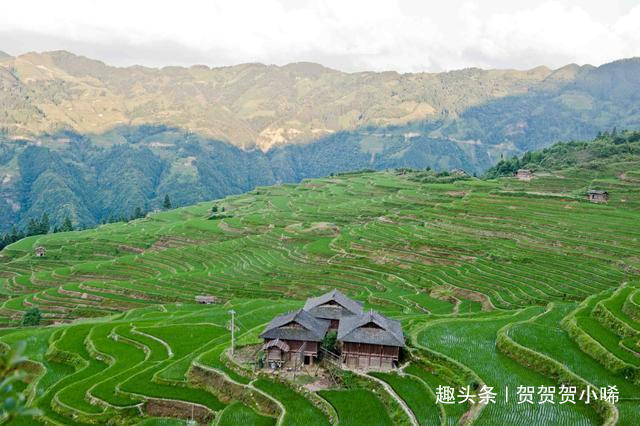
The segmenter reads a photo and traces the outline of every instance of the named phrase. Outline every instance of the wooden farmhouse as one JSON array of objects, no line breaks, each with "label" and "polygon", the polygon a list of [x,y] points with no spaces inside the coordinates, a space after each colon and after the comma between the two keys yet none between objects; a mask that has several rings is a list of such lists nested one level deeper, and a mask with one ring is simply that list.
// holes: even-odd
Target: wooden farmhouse
[{"label": "wooden farmhouse", "polygon": [[337,330],[339,325],[340,319],[346,316],[359,315],[363,313],[362,305],[346,296],[335,288],[334,290],[319,297],[307,299],[303,309],[317,318],[330,320],[329,330]]},{"label": "wooden farmhouse", "polygon": [[531,180],[533,178],[533,174],[531,170],[527,169],[518,169],[516,173],[516,177],[520,180],[527,181]]},{"label": "wooden farmhouse", "polygon": [[282,366],[291,362],[296,365],[300,363],[307,365],[312,364],[314,359],[318,356],[319,345],[329,329],[330,321],[317,318],[304,310],[300,309],[276,317],[270,322],[260,336],[264,341],[263,349],[266,353],[266,363],[273,368]]},{"label": "wooden farmhouse", "polygon": [[590,202],[598,203],[607,202],[609,198],[609,194],[607,191],[595,190],[589,190],[587,194]]},{"label": "wooden farmhouse", "polygon": [[35,248],[35,254],[37,257],[41,257],[45,256],[46,252],[46,250],[44,247],[40,246]]},{"label": "wooden farmhouse", "polygon": [[341,351],[340,359],[343,367],[365,369],[389,369],[395,366],[399,359],[400,348],[404,347],[405,342],[400,322],[392,320],[373,310],[364,312],[361,304],[349,298],[336,289],[321,296],[308,299],[302,309],[278,316],[271,321],[260,336],[264,341],[264,348],[266,365],[272,368],[313,364],[317,360],[321,342],[329,331],[337,331],[337,341]]},{"label": "wooden farmhouse", "polygon": [[371,368],[390,369],[399,359],[400,348],[404,346],[405,342],[403,332],[399,321],[392,320],[375,311],[371,310],[360,315],[345,318],[341,321],[337,337],[341,345],[341,356],[343,364],[350,368],[357,368],[366,369]]}]

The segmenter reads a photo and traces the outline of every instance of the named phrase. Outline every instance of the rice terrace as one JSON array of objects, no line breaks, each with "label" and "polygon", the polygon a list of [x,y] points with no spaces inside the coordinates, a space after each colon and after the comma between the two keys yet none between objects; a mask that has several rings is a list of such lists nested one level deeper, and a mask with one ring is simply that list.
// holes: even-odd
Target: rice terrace
[{"label": "rice terrace", "polygon": [[[23,348],[25,376],[15,385],[24,391],[27,403],[40,411],[35,417],[17,416],[11,424],[112,424],[175,425],[189,423],[225,425],[506,425],[633,425],[640,417],[640,134],[622,131],[618,136],[554,146],[513,161],[502,161],[481,180],[459,171],[444,173],[403,169],[344,173],[298,183],[261,187],[244,194],[150,214],[130,222],[105,224],[94,229],[29,236],[0,251],[1,341],[6,352]],[[26,315],[36,309],[41,316],[40,326],[21,326]],[[607,202],[589,202],[588,190],[607,190]],[[533,178],[520,181],[510,169],[532,168]]]}]

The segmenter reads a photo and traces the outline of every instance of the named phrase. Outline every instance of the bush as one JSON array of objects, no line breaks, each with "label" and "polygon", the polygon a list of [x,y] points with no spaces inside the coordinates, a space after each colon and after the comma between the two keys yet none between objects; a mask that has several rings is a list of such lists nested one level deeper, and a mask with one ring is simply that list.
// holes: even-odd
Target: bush
[{"label": "bush", "polygon": [[22,325],[27,326],[35,326],[40,324],[42,317],[40,310],[36,307],[32,307],[24,313],[22,320]]},{"label": "bush", "polygon": [[329,331],[325,336],[321,344],[321,347],[326,350],[333,353],[336,353],[337,347],[337,333],[334,331]]}]

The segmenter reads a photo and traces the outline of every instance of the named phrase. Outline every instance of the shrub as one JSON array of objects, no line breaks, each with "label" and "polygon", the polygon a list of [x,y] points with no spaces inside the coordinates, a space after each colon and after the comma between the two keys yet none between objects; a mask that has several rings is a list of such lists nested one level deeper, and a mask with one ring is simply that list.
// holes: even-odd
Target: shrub
[{"label": "shrub", "polygon": [[36,307],[32,307],[24,313],[22,320],[22,325],[27,326],[35,326],[40,324],[42,317],[40,310]]}]

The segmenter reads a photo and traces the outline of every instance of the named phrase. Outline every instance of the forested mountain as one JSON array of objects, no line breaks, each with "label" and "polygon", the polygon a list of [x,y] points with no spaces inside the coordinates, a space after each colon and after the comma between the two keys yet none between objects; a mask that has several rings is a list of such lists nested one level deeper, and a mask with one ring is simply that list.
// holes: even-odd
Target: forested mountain
[{"label": "forested mountain", "polygon": [[[538,151],[530,151],[519,157],[515,156],[511,158],[501,160],[486,172],[486,177],[491,178],[506,176],[511,176],[519,169],[529,169],[535,171],[561,170],[574,167],[578,167],[589,170],[597,170],[615,163],[636,162],[640,161],[640,131],[626,131],[618,132],[614,129],[611,133],[607,132],[599,133],[594,140],[584,141],[560,142]],[[625,174],[638,174],[632,171],[622,174],[621,179],[625,180]],[[634,178],[626,177],[630,180]]]},{"label": "forested mountain", "polygon": [[89,226],[113,217],[130,216],[137,206],[146,211],[158,208],[166,194],[178,206],[248,190],[256,186],[287,182],[349,170],[404,167],[446,170],[458,168],[481,174],[499,160],[565,140],[590,139],[603,130],[640,128],[640,58],[623,60],[597,67],[570,65],[553,71],[542,67],[527,71],[469,69],[438,74],[344,73],[306,62],[281,67],[250,64],[214,69],[206,67],[118,68],[65,52],[0,57],[0,232],[14,225],[21,227],[48,211],[53,227],[70,217],[75,226]]}]

